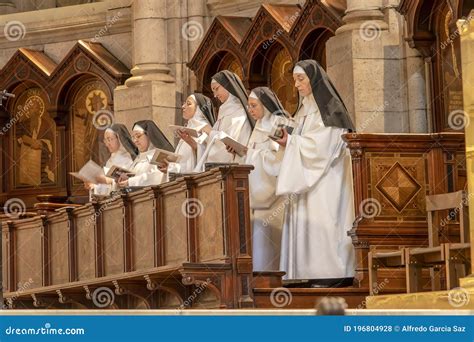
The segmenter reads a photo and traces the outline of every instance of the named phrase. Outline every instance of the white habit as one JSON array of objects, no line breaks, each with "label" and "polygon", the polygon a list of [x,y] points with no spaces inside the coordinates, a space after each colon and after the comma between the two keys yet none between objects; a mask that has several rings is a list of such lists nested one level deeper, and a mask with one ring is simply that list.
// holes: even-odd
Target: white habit
[{"label": "white habit", "polygon": [[277,183],[277,195],[287,195],[287,204],[284,220],[280,268],[287,273],[286,279],[319,279],[353,277],[355,267],[355,256],[351,240],[347,235],[347,231],[351,229],[354,218],[351,165],[350,155],[341,137],[347,130],[334,127],[325,127],[313,95],[303,97],[302,106],[295,116],[299,125],[294,134],[289,135]]},{"label": "white habit", "polygon": [[[183,139],[180,139],[174,153],[181,155],[181,158],[178,163],[170,163],[169,169],[171,169],[175,172],[182,173],[187,173],[192,172],[196,165],[197,160],[196,153]],[[195,129],[199,130],[209,124],[206,118],[199,107],[200,106],[196,106],[196,112],[192,118],[188,122],[186,127]],[[203,131],[202,134],[199,138],[193,138],[197,143],[198,145],[203,143],[204,139],[208,137]]]},{"label": "white habit", "polygon": [[253,241],[253,271],[275,271],[279,270],[280,259],[281,237],[282,221],[284,210],[284,205],[283,198],[275,195],[276,184],[281,162],[283,156],[282,149],[279,149],[279,145],[268,137],[272,129],[275,116],[265,109],[265,116],[260,120],[258,120],[249,141],[245,163],[253,165],[254,167],[249,176],[250,202],[252,213]]},{"label": "white habit", "polygon": [[[128,169],[132,166],[133,160],[130,155],[130,153],[126,151],[122,144],[120,144],[120,149],[116,152],[112,153],[110,158],[107,160],[106,165],[103,167],[105,175],[113,165],[123,168]],[[97,184],[93,185],[93,195],[100,195],[105,196],[109,195],[112,190],[117,190],[117,184],[113,179],[112,184]]]},{"label": "white habit", "polygon": [[219,140],[220,132],[224,132],[235,140],[243,145],[247,145],[250,136],[252,131],[251,126],[248,120],[245,110],[237,97],[229,93],[228,99],[220,106],[217,120],[212,129],[207,139],[206,144],[198,145],[198,162],[194,171],[198,172],[203,171],[205,162],[215,162],[228,163],[235,162],[233,154],[226,151],[226,145]]},{"label": "white habit", "polygon": [[160,171],[156,165],[150,163],[155,151],[155,147],[151,147],[148,151],[140,153],[136,158],[131,166],[130,171],[134,172],[136,176],[128,178],[128,186],[149,186],[158,185],[165,181],[166,181],[166,175]]}]

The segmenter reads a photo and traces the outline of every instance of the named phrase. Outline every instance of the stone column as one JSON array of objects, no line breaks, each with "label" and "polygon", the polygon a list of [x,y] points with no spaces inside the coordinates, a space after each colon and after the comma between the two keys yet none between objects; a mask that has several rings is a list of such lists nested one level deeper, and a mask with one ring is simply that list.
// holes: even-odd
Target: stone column
[{"label": "stone column", "polygon": [[117,87],[114,92],[114,105],[116,121],[124,123],[130,128],[135,121],[146,119],[154,120],[172,142],[172,137],[168,129],[169,124],[175,123],[176,94],[176,84],[168,66],[167,53],[168,41],[166,25],[167,11],[167,0],[134,0],[132,5],[133,13],[133,28],[132,32],[133,42],[133,67],[131,71],[132,76],[126,81],[124,86]]},{"label": "stone column", "polygon": [[407,43],[404,44],[407,46],[406,55],[407,90],[408,113],[409,121],[410,133],[424,133],[428,132],[428,127],[426,91],[425,63],[423,58],[418,51],[409,47]]},{"label": "stone column", "polygon": [[403,35],[403,22],[402,17],[396,10],[399,0],[347,0],[347,9],[343,18],[344,24],[336,31],[336,35],[329,40],[326,45],[327,63],[327,71],[339,91],[355,122],[357,130],[361,132],[389,132],[396,133],[409,132],[412,122],[417,132],[424,129],[424,123],[419,124],[416,120],[409,117],[409,108],[414,110],[421,109],[423,105],[418,106],[415,98],[409,98],[411,92],[417,93],[424,88],[420,84],[419,76],[424,77],[413,69],[419,66],[411,61],[404,63],[405,53]]},{"label": "stone column", "polygon": [[193,73],[186,65],[191,59],[201,42],[212,19],[208,15],[206,4],[206,0],[190,0],[178,2],[174,0],[168,0],[169,5],[168,12],[169,19],[167,24],[169,45],[168,44],[169,56],[169,66],[174,74],[176,79],[177,89],[181,96],[180,101],[177,105],[180,106],[185,97],[191,92],[196,89],[196,81]]}]

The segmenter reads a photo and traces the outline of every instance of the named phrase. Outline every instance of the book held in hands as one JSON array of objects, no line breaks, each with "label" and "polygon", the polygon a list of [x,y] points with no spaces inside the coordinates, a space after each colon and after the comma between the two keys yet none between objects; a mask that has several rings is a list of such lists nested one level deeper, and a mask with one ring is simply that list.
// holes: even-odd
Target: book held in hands
[{"label": "book held in hands", "polygon": [[246,154],[247,148],[247,146],[243,145],[228,135],[223,132],[220,132],[219,140],[225,144],[227,146],[231,147],[236,153],[238,156],[242,157]]},{"label": "book held in hands", "polygon": [[166,161],[175,163],[179,161],[181,159],[181,155],[165,150],[156,148],[154,153],[150,161],[151,164],[157,165],[161,165],[164,163],[165,159]]},{"label": "book held in hands", "polygon": [[77,172],[70,172],[70,176],[71,175],[85,182],[94,184],[98,184],[98,180],[99,178],[105,176],[103,168],[96,163],[92,160],[90,160]]},{"label": "book held in hands", "polygon": [[131,171],[121,167],[114,165],[109,169],[109,170],[106,175],[108,177],[112,178],[116,181],[118,181],[121,177],[123,175],[127,176],[129,178],[135,176],[135,173]]},{"label": "book held in hands", "polygon": [[176,133],[176,131],[181,131],[186,133],[190,136],[194,138],[198,138],[201,134],[201,131],[202,129],[205,125],[199,128],[191,128],[183,126],[175,125],[169,125],[169,126],[173,131],[175,135]]}]

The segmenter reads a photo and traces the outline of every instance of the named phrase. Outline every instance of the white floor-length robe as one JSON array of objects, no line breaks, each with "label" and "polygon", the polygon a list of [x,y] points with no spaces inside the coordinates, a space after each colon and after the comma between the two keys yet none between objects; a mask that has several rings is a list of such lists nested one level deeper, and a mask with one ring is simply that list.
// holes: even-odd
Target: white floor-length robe
[{"label": "white floor-length robe", "polygon": [[166,181],[166,175],[160,171],[156,165],[150,163],[155,151],[155,148],[151,148],[145,152],[141,152],[136,158],[130,169],[136,176],[128,178],[128,186],[149,186],[158,185],[165,181]]},{"label": "white floor-length robe", "polygon": [[220,106],[217,120],[212,129],[205,143],[198,146],[198,162],[194,171],[199,172],[204,170],[204,164],[212,162],[228,163],[240,161],[238,155],[234,160],[234,156],[226,150],[226,145],[219,140],[221,136],[220,132],[224,132],[238,142],[246,146],[252,131],[251,125],[248,120],[246,112],[238,98],[230,93],[228,99]]},{"label": "white floor-length robe", "polygon": [[260,120],[256,124],[249,141],[245,163],[254,166],[254,170],[250,172],[249,178],[250,200],[250,205],[252,213],[253,271],[278,271],[280,267],[281,234],[284,209],[284,202],[282,197],[275,194],[277,178],[283,154],[279,145],[268,137],[273,126],[273,122],[274,116],[266,110],[266,115]]},{"label": "white floor-length robe", "polygon": [[303,105],[296,115],[296,119],[300,124],[294,135],[289,135],[277,185],[277,195],[287,195],[288,204],[285,213],[282,242],[281,269],[287,273],[285,279],[321,279],[350,277],[354,276],[355,262],[354,247],[346,232],[351,229],[354,218],[351,165],[350,155],[341,137],[347,130],[334,127],[325,127],[313,96],[303,97]]}]

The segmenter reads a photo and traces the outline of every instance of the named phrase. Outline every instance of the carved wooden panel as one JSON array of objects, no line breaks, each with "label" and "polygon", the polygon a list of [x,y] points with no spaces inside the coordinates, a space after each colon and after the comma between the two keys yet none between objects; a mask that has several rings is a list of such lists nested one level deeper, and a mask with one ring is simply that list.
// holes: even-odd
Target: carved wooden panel
[{"label": "carved wooden panel", "polygon": [[111,204],[103,204],[102,208],[104,208],[101,214],[101,221],[103,225],[102,237],[103,245],[103,249],[104,275],[112,275],[121,273],[125,271],[125,264],[126,252],[125,245],[127,241],[126,233],[124,225],[124,209],[123,207],[112,202]]},{"label": "carved wooden panel", "polygon": [[26,283],[31,283],[30,288],[34,288],[43,286],[43,273],[44,269],[43,246],[43,225],[40,219],[34,219],[23,226],[18,226],[14,233],[15,245],[15,251],[14,256],[16,271],[14,274],[15,286],[14,290],[18,290]]},{"label": "carved wooden panel", "polygon": [[167,194],[163,194],[162,201],[162,210],[161,212],[163,216],[162,224],[162,235],[164,250],[164,265],[175,265],[186,261],[188,254],[187,219],[187,215],[193,215],[194,211],[190,206],[195,204],[186,201],[186,193],[183,191]]},{"label": "carved wooden panel", "polygon": [[395,220],[410,221],[426,221],[425,202],[425,196],[427,195],[426,178],[427,158],[426,154],[420,153],[405,154],[399,153],[370,153],[366,153],[367,168],[370,172],[367,187],[368,196],[380,204],[380,213],[373,219],[376,221],[391,221]]},{"label": "carved wooden panel", "polygon": [[69,238],[69,223],[67,217],[67,215],[59,214],[59,216],[49,222],[48,227],[49,254],[50,276],[50,283],[51,285],[64,283],[69,281],[70,270],[69,247],[70,249]]},{"label": "carved wooden panel", "polygon": [[38,87],[32,87],[21,92],[18,97],[13,106],[13,111],[17,120],[13,128],[13,133],[11,136],[12,158],[19,162],[14,164],[14,169],[13,188],[16,189],[28,187],[49,186],[57,184],[56,151],[56,124],[48,112],[49,102],[47,95]]},{"label": "carved wooden panel", "polygon": [[132,194],[131,199],[131,205],[132,223],[130,231],[131,233],[131,241],[133,265],[134,270],[144,269],[153,267],[155,264],[156,241],[155,230],[155,224],[154,220],[155,214],[155,202],[148,196],[142,196],[138,199],[135,200]]},{"label": "carved wooden panel", "polygon": [[198,259],[199,262],[217,260],[225,256],[224,241],[224,226],[223,217],[228,214],[223,211],[222,200],[220,197],[222,191],[220,182],[216,182],[198,187],[197,192],[197,200],[199,201],[202,213],[197,219]]},{"label": "carved wooden panel", "polygon": [[[78,119],[93,116],[100,108],[113,109],[111,94],[114,88],[125,81],[129,75],[129,70],[100,44],[83,41],[79,41],[58,65],[42,51],[20,48],[0,71],[0,88],[17,95],[5,103],[10,117],[5,119],[12,126],[1,138],[0,144],[5,150],[5,163],[1,164],[2,174],[7,175],[4,198],[22,197],[27,207],[32,207],[37,200],[36,195],[49,194],[59,196],[71,195],[73,182],[72,178],[66,183],[67,172],[75,171],[73,164],[78,160],[79,167],[89,159],[90,150],[100,146],[102,132],[95,132],[90,125],[80,125]],[[84,145],[84,141],[90,141],[95,145],[84,151],[80,151],[80,146]],[[91,156],[99,161],[105,160],[105,154]],[[76,122],[69,118],[70,111],[74,111]],[[76,158],[70,152],[77,149],[80,157]],[[84,92],[74,97],[74,92],[80,88]],[[80,189],[79,194],[86,195],[85,189]]]},{"label": "carved wooden panel", "polygon": [[289,113],[293,113],[296,111],[298,103],[298,95],[296,89],[293,85],[294,83],[292,74],[293,74],[294,61],[293,61],[289,52],[285,49],[281,49],[275,56],[271,65],[270,82],[271,88],[277,95],[283,106]]},{"label": "carved wooden panel", "polygon": [[75,241],[77,249],[77,276],[78,280],[84,280],[91,279],[98,276],[97,263],[98,254],[96,255],[98,241],[96,241],[97,237],[97,233],[96,218],[94,210],[91,208],[84,208],[87,210],[76,210],[74,214],[74,218],[76,229]]},{"label": "carved wooden panel", "polygon": [[[100,165],[104,165],[110,155],[103,141],[104,130],[98,121],[98,117],[105,117],[110,123],[114,122],[111,113],[111,96],[110,91],[105,84],[97,79],[93,79],[81,85],[72,98],[72,102],[70,107],[72,142],[72,161],[73,163],[72,170],[76,172],[88,161],[92,159]],[[75,184],[81,182],[75,178],[72,178]]]}]

